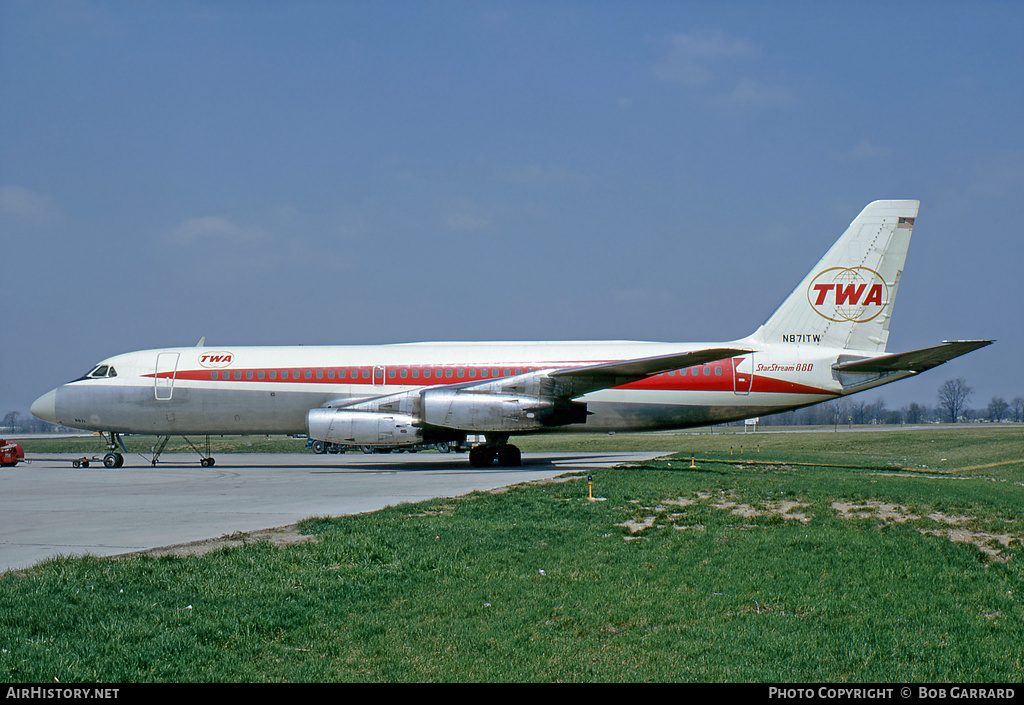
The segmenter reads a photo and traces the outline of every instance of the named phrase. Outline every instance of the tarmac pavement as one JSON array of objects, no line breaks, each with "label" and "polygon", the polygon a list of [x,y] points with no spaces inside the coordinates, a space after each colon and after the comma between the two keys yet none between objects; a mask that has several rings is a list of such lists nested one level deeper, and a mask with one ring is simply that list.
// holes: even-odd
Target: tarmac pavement
[{"label": "tarmac pavement", "polygon": [[657,457],[663,453],[524,453],[522,468],[472,469],[465,455],[428,453],[409,455],[316,455],[309,453],[217,455],[215,467],[201,468],[195,454],[165,454],[155,468],[139,456],[127,455],[122,469],[105,469],[100,459],[86,468],[72,468],[76,454],[50,454],[13,467],[0,468],[0,572],[28,568],[45,559],[58,556],[119,555],[293,524],[313,516],[341,516],[373,511],[389,505],[455,496]]}]

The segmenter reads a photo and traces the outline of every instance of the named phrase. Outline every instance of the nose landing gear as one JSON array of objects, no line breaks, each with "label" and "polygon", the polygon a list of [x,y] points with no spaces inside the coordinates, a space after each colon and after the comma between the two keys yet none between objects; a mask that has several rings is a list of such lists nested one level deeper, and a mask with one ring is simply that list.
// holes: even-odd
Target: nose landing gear
[{"label": "nose landing gear", "polygon": [[103,459],[104,467],[111,469],[123,467],[124,457],[120,451],[126,451],[123,441],[118,433],[112,432],[104,433],[104,438],[106,439],[107,451]]}]

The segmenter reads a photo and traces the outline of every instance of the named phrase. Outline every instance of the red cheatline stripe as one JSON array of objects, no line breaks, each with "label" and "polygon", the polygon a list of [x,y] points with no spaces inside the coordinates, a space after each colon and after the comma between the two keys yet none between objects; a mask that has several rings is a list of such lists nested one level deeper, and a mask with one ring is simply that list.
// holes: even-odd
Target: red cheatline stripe
[{"label": "red cheatline stripe", "polygon": [[[505,369],[511,375],[536,368],[508,366],[455,367],[435,366],[389,366],[384,378],[371,367],[321,368],[289,368],[202,370],[184,370],[142,375],[153,378],[199,381],[324,384],[399,385],[436,384],[471,381],[484,381],[505,376]],[[617,387],[617,389],[679,391],[707,391],[734,392],[734,381],[731,371],[726,368],[722,374],[661,374]],[[830,390],[755,374],[749,391],[756,393],[774,393],[832,395]],[[401,370],[406,370],[406,377],[401,377]],[[417,377],[412,376],[413,369],[419,373]],[[476,374],[471,377],[469,373],[470,368]],[[329,376],[330,370],[334,372],[334,379]],[[458,376],[458,370],[463,370],[463,376]],[[394,377],[389,376],[392,370],[396,373]],[[486,369],[488,376],[480,375]],[[342,371],[346,377],[338,377]],[[272,371],[276,378],[269,377]],[[264,377],[258,377],[262,370]]]}]

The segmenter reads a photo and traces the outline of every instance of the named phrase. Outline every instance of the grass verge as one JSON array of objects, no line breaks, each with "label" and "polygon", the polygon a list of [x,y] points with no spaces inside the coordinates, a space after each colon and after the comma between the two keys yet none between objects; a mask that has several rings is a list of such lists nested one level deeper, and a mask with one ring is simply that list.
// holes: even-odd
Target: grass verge
[{"label": "grass verge", "polygon": [[634,467],[593,471],[594,500],[583,477],[395,507],[362,516],[309,519],[299,527],[316,540],[280,548],[263,542],[199,556],[57,559],[0,579],[0,678],[9,682],[440,681],[1021,682],[1024,678],[1024,572],[1022,565],[1024,451],[1019,430],[1008,433],[765,434],[739,452],[736,436],[674,436],[676,455]]}]

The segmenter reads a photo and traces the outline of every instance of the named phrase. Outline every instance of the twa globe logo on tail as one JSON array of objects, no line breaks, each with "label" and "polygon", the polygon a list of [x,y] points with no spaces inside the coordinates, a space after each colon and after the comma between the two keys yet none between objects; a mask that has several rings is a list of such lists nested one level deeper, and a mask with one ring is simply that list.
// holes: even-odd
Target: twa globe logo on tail
[{"label": "twa globe logo on tail", "polygon": [[888,288],[881,275],[872,269],[858,266],[849,268],[841,267],[826,269],[813,278],[807,290],[808,301],[815,312],[827,320],[838,322],[865,323],[872,320],[881,313],[888,302]]}]

